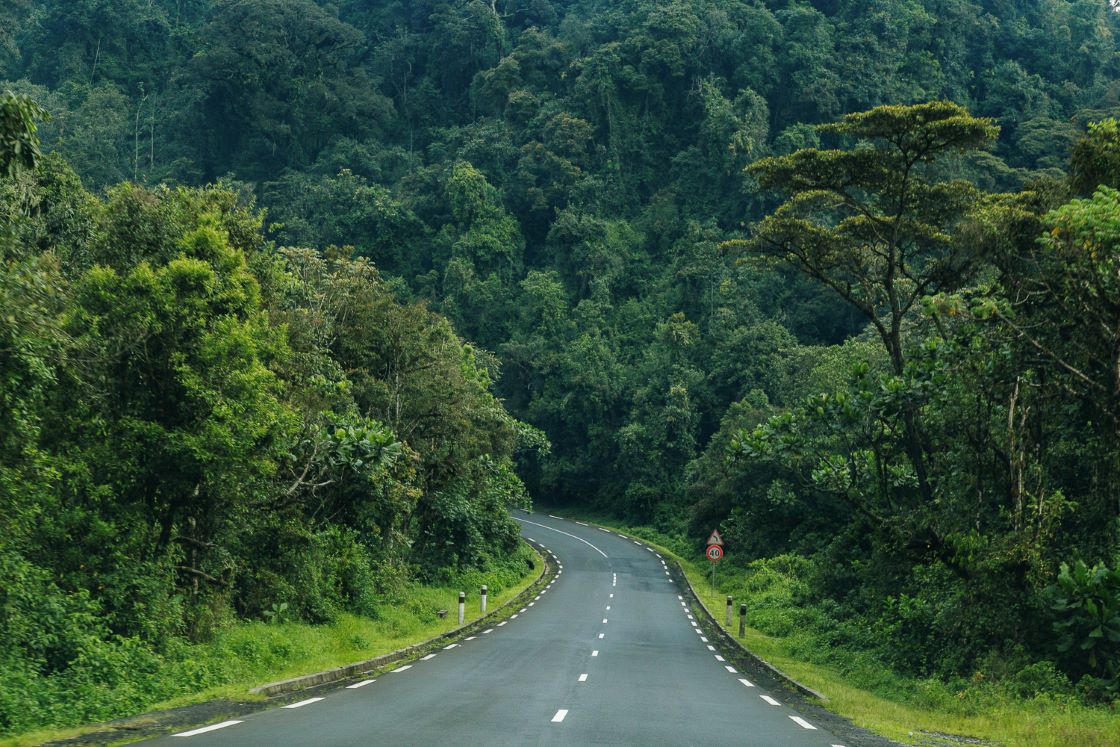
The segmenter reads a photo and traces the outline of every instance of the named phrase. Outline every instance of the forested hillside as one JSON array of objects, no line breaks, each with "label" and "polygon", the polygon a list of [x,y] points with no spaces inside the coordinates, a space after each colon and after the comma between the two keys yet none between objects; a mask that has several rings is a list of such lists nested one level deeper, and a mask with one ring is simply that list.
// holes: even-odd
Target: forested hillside
[{"label": "forested hillside", "polygon": [[[97,615],[104,636],[201,635],[230,611],[254,617],[295,593],[293,574],[322,580],[323,590],[297,602],[300,617],[317,620],[397,578],[510,556],[516,534],[501,514],[525,484],[536,499],[612,513],[694,544],[722,525],[733,565],[798,568],[800,625],[818,633],[821,647],[864,651],[907,676],[1002,681],[1025,696],[1042,691],[1109,703],[1120,694],[1120,292],[1116,271],[1120,239],[1120,17],[1107,0],[492,0],[381,2],[366,0],[17,0],[0,7],[0,86],[44,106],[42,165],[2,181],[5,222],[0,355],[0,486],[6,506],[0,562],[25,583],[5,592],[0,632],[35,654],[1,665],[18,672],[67,672],[80,648],[64,636],[41,641],[33,620]],[[241,561],[284,549],[250,573]]]}]

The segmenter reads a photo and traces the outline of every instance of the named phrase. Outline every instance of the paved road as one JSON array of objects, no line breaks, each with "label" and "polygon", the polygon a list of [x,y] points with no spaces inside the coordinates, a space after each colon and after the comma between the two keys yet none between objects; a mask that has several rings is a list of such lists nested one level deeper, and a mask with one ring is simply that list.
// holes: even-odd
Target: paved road
[{"label": "paved road", "polygon": [[170,745],[520,745],[684,745],[831,746],[847,744],[779,702],[783,696],[766,693],[725,662],[699,629],[657,554],[636,541],[595,528],[545,515],[517,513],[523,535],[545,545],[562,567],[552,585],[508,622],[367,683],[319,694],[321,699],[253,713],[218,729],[166,737],[154,743]]}]

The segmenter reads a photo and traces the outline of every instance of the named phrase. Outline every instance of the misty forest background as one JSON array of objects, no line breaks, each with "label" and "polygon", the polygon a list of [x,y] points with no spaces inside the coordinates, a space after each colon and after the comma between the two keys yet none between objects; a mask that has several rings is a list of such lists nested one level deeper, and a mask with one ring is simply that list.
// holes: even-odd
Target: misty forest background
[{"label": "misty forest background", "polygon": [[1120,16],[1106,0],[494,0],[379,2],[351,0],[9,0],[0,7],[0,85],[13,126],[37,121],[44,157],[0,175],[0,671],[0,733],[121,713],[152,699],[151,674],[238,618],[328,622],[344,611],[375,617],[419,582],[449,581],[478,570],[526,567],[508,507],[538,500],[651,526],[687,553],[720,525],[732,565],[761,578],[795,578],[788,615],[751,617],[763,631],[809,630],[821,652],[865,654],[900,676],[998,684],[1016,694],[1111,704],[1120,691]]}]

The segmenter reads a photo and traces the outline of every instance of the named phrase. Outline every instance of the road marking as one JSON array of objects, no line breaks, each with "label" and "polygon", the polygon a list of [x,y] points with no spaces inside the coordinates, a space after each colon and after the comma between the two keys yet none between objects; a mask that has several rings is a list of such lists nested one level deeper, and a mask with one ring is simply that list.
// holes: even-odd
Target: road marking
[{"label": "road marking", "polygon": [[606,624],[608,623],[608,619],[606,618],[605,617],[602,621],[602,624]]},{"label": "road marking", "polygon": [[299,708],[322,700],[325,698],[319,697],[308,699],[295,703],[283,706],[283,708],[288,709],[292,709]]},{"label": "road marking", "polygon": [[421,661],[426,661],[431,660],[431,659],[436,657],[437,654],[433,653],[430,654],[425,656],[421,658]]},{"label": "road marking", "polygon": [[484,630],[482,634],[485,635],[493,632],[494,628],[489,629],[485,630]]},{"label": "road marking", "polygon": [[612,593],[610,593],[608,597],[613,599],[614,594]]},{"label": "road marking", "polygon": [[690,620],[690,624],[695,627],[698,627],[698,625],[695,620],[692,620],[691,622]]},{"label": "road marking", "polygon": [[557,515],[548,514],[549,517],[552,518],[560,520],[563,520],[563,517],[555,516]]},{"label": "road marking", "polygon": [[599,651],[597,650],[593,650],[591,654],[592,657],[596,657],[599,655]]},{"label": "road marking", "polygon": [[599,633],[598,636],[599,639],[603,639],[605,635],[605,633]]},{"label": "road marking", "polygon": [[526,609],[528,608],[524,607],[519,610],[519,615],[520,613],[524,613],[528,610]]},{"label": "road marking", "polygon": [[[476,639],[478,637],[476,636],[471,636],[464,639],[466,641],[471,641]],[[512,616],[515,617],[516,617],[516,615]]]},{"label": "road marking", "polygon": [[781,704],[769,695],[761,695],[760,697],[765,701],[771,705],[777,706]]},{"label": "road marking", "polygon": [[584,673],[579,676],[578,681],[581,682],[585,682],[588,678],[588,673]]},{"label": "road marking", "polygon": [[498,626],[499,627],[506,625],[509,622],[507,621],[503,621],[499,623]]},{"label": "road marking", "polygon": [[242,723],[240,720],[230,720],[208,726],[181,733],[173,734],[172,737],[188,737],[228,727],[234,725]]},{"label": "road marking", "polygon": [[559,709],[551,720],[552,722],[557,723],[562,722],[565,718],[568,713],[568,709]]},{"label": "road marking", "polygon": [[585,522],[578,521],[574,522],[582,526],[590,526]]},{"label": "road marking", "polygon": [[541,594],[538,594],[534,599],[534,601],[539,601]]},{"label": "road marking", "polygon": [[659,559],[660,558],[662,557],[660,554],[660,553],[655,553]]},{"label": "road marking", "polygon": [[749,680],[740,678],[739,681],[741,683],[745,686],[748,687],[754,687],[753,682],[752,684]]},{"label": "road marking", "polygon": [[591,543],[579,537],[555,528],[518,518],[517,520],[525,523],[532,524],[563,534],[586,544],[598,552],[604,557],[608,557],[606,553]]},{"label": "road marking", "polygon": [[686,614],[687,618],[691,620],[694,619],[692,615],[686,611]]},{"label": "road marking", "polygon": [[682,600],[683,602],[683,596],[679,595],[678,596],[678,600]]},{"label": "road marking", "polygon": [[716,650],[715,647],[709,644],[707,647],[708,649],[709,650],[714,652]]},{"label": "road marking", "polygon": [[526,536],[526,539],[532,542],[536,542],[536,540],[534,538]]},{"label": "road marking", "polygon": [[599,527],[598,529],[601,531],[608,533],[610,533],[609,530],[605,529],[606,528]]},{"label": "road marking", "polygon": [[531,602],[526,606],[530,607],[535,606],[535,600],[534,602]]},{"label": "road marking", "polygon": [[618,537],[627,538],[627,536],[621,533],[616,533]]},{"label": "road marking", "polygon": [[816,727],[811,724],[802,718],[797,716],[790,716],[791,720],[798,724],[804,728],[810,730],[816,730]]},{"label": "road marking", "polygon": [[641,544],[640,542],[635,540],[635,541],[632,542],[635,544],[641,546]]},{"label": "road marking", "polygon": [[722,662],[726,661],[723,656],[717,655],[716,654],[715,659],[718,661]]},{"label": "road marking", "polygon": [[666,576],[669,576],[670,575],[669,571],[666,570],[665,573]]},{"label": "road marking", "polygon": [[733,667],[729,665],[725,665],[725,669],[730,673],[737,673],[737,670]]},{"label": "road marking", "polygon": [[444,647],[444,650],[450,650],[454,648],[459,646],[459,644],[455,643],[453,643],[449,645]]},{"label": "road marking", "polygon": [[607,605],[605,609],[608,611],[612,608],[611,607],[610,605]]},{"label": "road marking", "polygon": [[392,670],[392,673],[400,673],[412,668],[412,665],[405,665]]},{"label": "road marking", "polygon": [[[698,634],[702,634],[702,631],[697,627],[698,628],[694,628],[694,632]],[[703,641],[703,636],[702,639]]]},{"label": "road marking", "polygon": [[376,682],[376,679],[368,679],[363,681],[349,685],[345,689],[357,689]]},{"label": "road marking", "polygon": [[701,641],[705,643],[708,643],[708,639],[706,637],[702,636],[701,637]]}]

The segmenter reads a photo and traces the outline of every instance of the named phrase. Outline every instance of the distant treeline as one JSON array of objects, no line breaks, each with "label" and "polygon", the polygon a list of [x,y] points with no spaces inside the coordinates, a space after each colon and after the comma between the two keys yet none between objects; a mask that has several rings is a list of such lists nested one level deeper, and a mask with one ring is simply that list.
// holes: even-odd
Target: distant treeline
[{"label": "distant treeline", "polygon": [[[46,147],[64,155],[91,190],[118,184],[225,184],[202,193],[254,196],[277,245],[336,247],[325,255],[281,254],[287,272],[300,278],[374,262],[384,298],[427,303],[476,345],[474,369],[496,374],[494,389],[515,416],[546,432],[553,450],[519,458],[518,472],[534,494],[550,501],[586,504],[699,541],[716,522],[725,528],[732,563],[789,554],[804,556],[821,628],[837,644],[873,650],[901,673],[950,677],[1036,675],[1046,688],[1081,686],[1087,697],[1114,698],[1120,640],[1117,476],[1115,290],[1111,279],[1116,195],[1118,138],[1112,117],[1120,116],[1120,17],[1106,0],[812,0],[320,2],[309,0],[134,0],[114,3],[19,0],[0,9],[0,79],[53,112],[41,130]],[[390,395],[342,365],[359,412],[425,454],[382,401]],[[127,195],[197,194],[112,186],[103,202],[115,206]],[[61,219],[42,228],[77,243]],[[265,299],[275,287],[249,262]],[[354,332],[378,339],[385,324]]]}]

